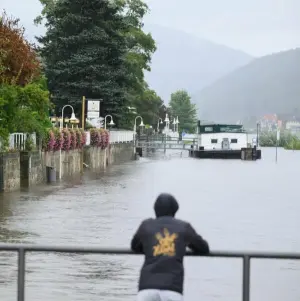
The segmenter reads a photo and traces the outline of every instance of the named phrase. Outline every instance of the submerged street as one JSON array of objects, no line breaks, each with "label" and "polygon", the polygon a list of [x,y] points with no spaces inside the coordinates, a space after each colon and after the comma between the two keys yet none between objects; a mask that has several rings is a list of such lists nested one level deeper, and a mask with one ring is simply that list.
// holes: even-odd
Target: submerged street
[{"label": "submerged street", "polygon": [[[0,240],[5,243],[26,243],[56,245],[61,245],[129,247],[130,240],[141,220],[154,215],[153,202],[160,192],[170,192],[178,199],[180,206],[178,217],[190,221],[203,237],[208,240],[212,250],[249,251],[275,251],[300,252],[300,238],[298,231],[300,226],[299,175],[300,152],[278,150],[278,164],[275,163],[275,149],[262,149],[262,160],[254,162],[235,160],[198,160],[184,157],[180,158],[179,152],[167,157],[145,158],[118,166],[113,166],[97,177],[85,175],[84,179],[76,181],[72,184],[57,186],[42,186],[28,192],[4,194],[0,196]],[[142,256],[130,256],[55,254],[38,253],[27,255],[26,290],[26,300],[33,301],[97,301],[124,301],[135,300],[139,270],[143,261]],[[242,266],[241,260],[212,258],[186,258],[185,263],[185,300],[190,301],[206,300],[241,301]],[[299,279],[300,275],[300,262],[288,261],[252,260],[251,269],[251,301],[282,300],[296,301],[300,299]],[[14,253],[2,252],[0,256],[0,300],[16,301],[17,257]]]}]

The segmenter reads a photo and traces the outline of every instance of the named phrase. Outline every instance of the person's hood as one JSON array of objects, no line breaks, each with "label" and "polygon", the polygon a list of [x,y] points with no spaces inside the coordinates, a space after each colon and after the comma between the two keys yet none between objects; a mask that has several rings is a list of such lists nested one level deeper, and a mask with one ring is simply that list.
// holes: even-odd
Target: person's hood
[{"label": "person's hood", "polygon": [[167,193],[161,193],[157,198],[154,205],[154,209],[156,216],[156,217],[167,216],[175,216],[176,212],[178,211],[179,207],[177,200],[171,195]]}]

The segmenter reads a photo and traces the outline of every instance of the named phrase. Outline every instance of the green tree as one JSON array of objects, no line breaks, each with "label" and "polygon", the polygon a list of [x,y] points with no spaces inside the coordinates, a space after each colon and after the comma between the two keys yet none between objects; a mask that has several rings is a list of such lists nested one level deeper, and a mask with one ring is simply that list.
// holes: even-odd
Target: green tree
[{"label": "green tree", "polygon": [[19,26],[18,19],[10,18],[4,13],[0,19],[0,36],[5,38],[0,43],[0,128],[1,148],[7,148],[9,133],[16,132],[30,133],[35,132],[39,134],[43,132],[51,124],[49,120],[49,110],[51,106],[49,99],[49,93],[45,84],[45,78],[41,75],[41,69],[39,59],[34,48],[24,37],[24,28]]},{"label": "green tree", "polygon": [[[149,11],[147,4],[141,0],[114,0],[116,1],[111,1],[115,6],[123,17],[126,24],[121,30],[126,40],[126,45],[127,49],[126,58],[127,67],[130,74],[131,85],[133,89],[142,91],[144,87],[144,70],[151,71],[150,64],[152,55],[156,50],[155,42],[150,33],[145,33],[143,30],[143,18]],[[54,13],[57,5],[59,5],[59,0],[39,0],[43,7],[41,14],[35,19],[35,24],[41,24],[44,19],[48,20]]]},{"label": "green tree", "polygon": [[113,115],[115,120],[119,122],[123,109],[127,106],[125,95],[128,78],[125,61],[126,50],[126,40],[122,33],[127,26],[118,6],[102,0],[92,0],[88,1],[80,0],[57,0],[55,4],[44,11],[46,19],[46,35],[37,39],[42,45],[41,54],[45,61],[45,70],[48,81],[48,86],[53,97],[53,101],[60,110],[64,104],[72,104],[77,112],[81,112],[81,99],[83,95],[89,98],[103,99],[102,107],[104,115],[108,113]]},{"label": "green tree", "polygon": [[[117,3],[122,9],[126,22],[129,26],[127,30],[123,32],[127,42],[127,50],[126,61],[129,78],[127,93],[127,98],[129,101],[130,105],[136,108],[137,113],[143,117],[145,123],[152,125],[157,122],[158,116],[158,111],[162,104],[160,97],[152,90],[148,86],[144,78],[144,70],[151,71],[150,65],[152,56],[156,49],[155,42],[150,33],[145,33],[143,30],[143,19],[149,10],[145,2],[138,0],[119,0]],[[130,127],[132,124],[134,119],[131,118]]]},{"label": "green tree", "polygon": [[127,43],[127,49],[126,60],[131,82],[131,87],[136,93],[141,92],[147,88],[144,83],[144,70],[151,71],[150,65],[152,56],[156,49],[155,42],[150,33],[145,33],[143,30],[143,19],[148,12],[149,9],[146,3],[140,0],[119,0],[115,3],[120,6],[125,19],[125,21],[128,26],[123,32]]},{"label": "green tree", "polygon": [[135,118],[138,115],[142,116],[143,122],[147,125],[155,126],[156,127],[158,119],[159,119],[162,106],[163,103],[160,97],[153,90],[149,89],[145,82],[144,90],[140,93],[135,95],[135,97],[131,99],[131,106],[124,109],[121,127],[125,129],[129,129],[132,130]]},{"label": "green tree", "polygon": [[146,83],[142,94],[136,96],[135,100],[133,102],[134,107],[138,108],[137,109],[138,114],[142,116],[145,124],[150,124],[148,125],[156,126],[157,123],[159,118],[160,112],[161,106],[162,108],[163,103],[162,99],[158,96],[154,90],[149,89],[149,88]]},{"label": "green tree", "polygon": [[172,117],[175,118],[178,116],[179,120],[179,127],[180,131],[182,130],[186,131],[190,133],[194,133],[196,128],[197,122],[197,110],[195,104],[191,104],[191,98],[186,90],[180,90],[173,93],[171,95],[171,99],[169,104]]},{"label": "green tree", "polygon": [[32,83],[23,87],[15,85],[2,84],[0,87],[0,136],[4,142],[5,147],[9,133],[18,132],[27,133],[31,133],[35,132],[41,136],[43,136],[45,129],[50,127],[51,125],[49,118],[49,110],[51,106],[49,99],[49,92],[45,90],[37,83]]},{"label": "green tree", "polygon": [[[150,71],[151,58],[156,49],[155,42],[150,33],[143,32],[143,18],[148,12],[148,6],[141,0],[116,0],[111,2],[118,13],[123,19],[123,23],[127,24],[117,31],[123,36],[122,45],[125,49],[124,61],[126,72],[126,87],[123,86],[125,95],[124,105],[121,109],[122,117],[118,125],[127,128],[132,128],[135,116],[130,108],[135,107],[137,113],[149,120],[149,116],[144,116],[145,112],[145,107],[152,111],[155,116],[158,104],[158,97],[155,92],[150,90],[144,80],[144,70]],[[42,14],[36,18],[35,23],[40,23],[45,19],[48,25],[48,31],[55,22],[50,22],[56,15],[57,7],[60,3],[60,0],[39,0],[43,6]],[[106,113],[115,114],[109,105]],[[102,81],[105,81],[105,77],[98,77],[100,87]],[[103,16],[98,14],[98,24],[100,24]],[[102,83],[106,86],[113,85],[113,80],[108,83]],[[107,36],[107,39],[115,40],[116,36]],[[96,44],[101,42],[101,37],[98,37]],[[107,104],[107,100],[103,97],[104,101],[103,105]],[[110,28],[106,25],[105,29],[106,31]],[[84,40],[80,47],[84,47]],[[45,62],[49,61],[47,55]],[[87,61],[86,69],[90,63]],[[74,64],[74,60],[70,63]],[[144,104],[142,100],[146,100]],[[86,31],[90,30],[88,27]],[[91,96],[86,94],[86,96]]]},{"label": "green tree", "polygon": [[25,29],[19,25],[19,19],[14,18],[7,15],[4,11],[0,17],[0,84],[10,84],[25,85],[40,76],[40,70],[41,72],[40,64],[33,46],[24,37]]}]

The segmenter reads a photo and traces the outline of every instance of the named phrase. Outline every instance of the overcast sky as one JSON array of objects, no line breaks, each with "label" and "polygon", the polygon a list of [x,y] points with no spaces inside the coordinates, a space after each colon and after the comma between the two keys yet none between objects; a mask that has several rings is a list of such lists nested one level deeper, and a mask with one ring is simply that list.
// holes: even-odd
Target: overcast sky
[{"label": "overcast sky", "polygon": [[[292,48],[300,47],[300,0],[146,0],[152,10],[150,14],[144,22],[149,23],[162,25],[188,32],[200,37],[244,51],[255,56],[259,56]],[[0,0],[0,7],[5,9],[8,13],[20,18],[27,31],[27,37],[31,39],[36,35],[43,33],[43,28],[38,28],[33,25],[33,19],[39,14],[41,7],[38,0]]]}]

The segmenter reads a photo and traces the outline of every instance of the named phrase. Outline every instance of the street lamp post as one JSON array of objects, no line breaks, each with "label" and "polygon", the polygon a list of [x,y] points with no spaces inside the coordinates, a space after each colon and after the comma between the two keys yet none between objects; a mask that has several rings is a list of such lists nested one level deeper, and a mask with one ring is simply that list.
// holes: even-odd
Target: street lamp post
[{"label": "street lamp post", "polygon": [[115,125],[113,121],[113,117],[110,115],[106,115],[104,119],[104,123],[105,129],[106,131],[107,125],[106,121],[108,116],[109,118],[110,116],[111,120],[108,125],[112,126]]},{"label": "street lamp post", "polygon": [[138,118],[142,119],[141,120],[141,122],[139,126],[142,126],[140,127],[144,126],[143,119],[141,116],[136,116],[134,126],[134,134],[136,131],[136,123]]},{"label": "street lamp post", "polygon": [[170,121],[167,113],[166,112],[165,122],[166,124],[164,136],[165,140],[164,138],[165,141],[164,146],[164,153],[166,153],[166,149],[167,135],[169,132],[169,125]]},{"label": "street lamp post", "polygon": [[163,122],[162,118],[159,118],[158,120],[157,127],[157,131],[159,131],[159,124],[163,124]]},{"label": "street lamp post", "polygon": [[[111,120],[110,121],[108,125],[112,126],[115,125],[113,121],[113,117],[110,115],[106,115],[104,119],[104,127],[106,131],[107,127],[107,119],[109,116]],[[107,161],[106,163],[107,159],[106,161],[107,155],[107,150],[105,147],[104,154],[104,168],[106,168],[106,165]]]},{"label": "street lamp post", "polygon": [[[75,116],[74,109],[71,105],[65,105],[62,109],[62,116],[60,120],[60,130],[64,129],[63,128],[64,113],[64,109],[67,107],[70,107],[72,110],[71,118],[68,120],[71,122],[73,122],[77,120]],[[62,163],[61,148],[60,149],[60,164],[59,175],[59,179],[63,178],[62,177]]]},{"label": "street lamp post", "polygon": [[69,120],[70,122],[74,122],[77,121],[76,116],[75,118],[74,108],[70,105],[65,105],[62,109],[62,116],[60,120],[60,129],[64,128],[63,127],[64,111],[64,110],[66,107],[70,107],[72,110],[71,118]]},{"label": "street lamp post", "polygon": [[166,115],[165,119],[166,125],[166,132],[170,131],[169,130],[169,123],[170,121],[167,112]]},{"label": "street lamp post", "polygon": [[256,141],[257,149],[259,146],[259,134],[260,126],[260,122],[257,122],[257,134]]},{"label": "street lamp post", "polygon": [[179,129],[178,124],[179,126],[179,122],[178,115],[176,119],[177,128],[177,132],[179,132]]},{"label": "street lamp post", "polygon": [[174,134],[176,132],[176,128],[177,122],[175,118],[173,120],[173,128]]},{"label": "street lamp post", "polygon": [[141,116],[136,116],[135,118],[134,127],[133,132],[134,130],[134,155],[136,152],[136,125],[137,119],[141,119],[141,122],[139,126],[142,126],[140,127],[144,126],[143,119]]}]

